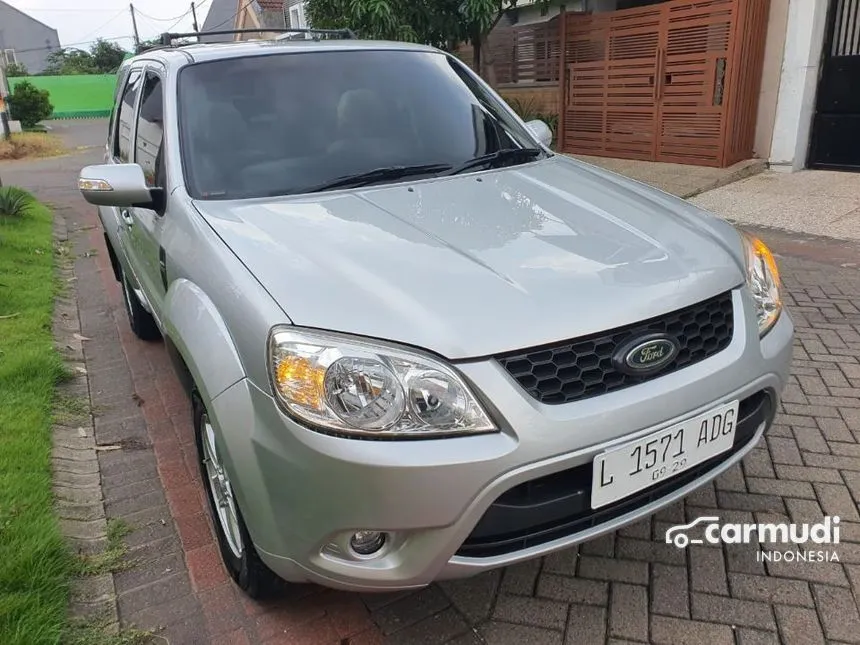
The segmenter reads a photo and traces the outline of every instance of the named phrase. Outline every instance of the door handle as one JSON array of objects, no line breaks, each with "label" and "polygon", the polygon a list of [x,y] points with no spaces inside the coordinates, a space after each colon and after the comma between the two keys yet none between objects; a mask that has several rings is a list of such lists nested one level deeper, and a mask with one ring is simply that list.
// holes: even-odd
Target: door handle
[{"label": "door handle", "polygon": [[664,83],[662,82],[664,76],[669,77],[664,71],[665,63],[665,52],[662,47],[658,48],[657,57],[657,67],[655,77],[655,100],[658,101],[662,100],[664,87]]},{"label": "door handle", "polygon": [[129,227],[133,226],[134,220],[130,213],[127,209],[123,209],[120,214],[122,219],[125,224]]}]

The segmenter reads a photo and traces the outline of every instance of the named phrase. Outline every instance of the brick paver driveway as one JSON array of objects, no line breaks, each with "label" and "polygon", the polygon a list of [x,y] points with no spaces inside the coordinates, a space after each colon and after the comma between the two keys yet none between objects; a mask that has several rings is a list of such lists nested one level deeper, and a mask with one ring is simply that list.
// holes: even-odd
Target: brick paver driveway
[{"label": "brick paver driveway", "polygon": [[[260,604],[241,599],[220,564],[206,514],[196,467],[188,407],[160,343],[142,343],[131,335],[93,211],[74,192],[61,189],[81,164],[65,161],[20,176],[20,182],[44,190],[67,219],[79,255],[76,264],[79,305],[92,399],[95,406],[97,442],[122,448],[99,453],[107,516],[123,518],[136,528],[128,539],[136,566],[115,576],[122,624],[158,629],[172,643],[277,643],[326,645],[375,643],[538,644],[629,642],[726,644],[860,642],[860,514],[860,311],[854,306],[860,295],[860,274],[850,263],[860,262],[860,252],[849,246],[763,233],[778,251],[807,257],[781,257],[790,308],[798,329],[794,375],[775,426],[744,462],[707,487],[644,522],[560,554],[463,581],[436,585],[416,593],[360,596],[310,587],[288,588],[272,603]],[[710,514],[732,521],[821,521],[823,514],[840,515],[842,543],[835,547],[841,562],[759,563],[755,546],[692,546],[683,551],[662,542],[667,526]]]}]

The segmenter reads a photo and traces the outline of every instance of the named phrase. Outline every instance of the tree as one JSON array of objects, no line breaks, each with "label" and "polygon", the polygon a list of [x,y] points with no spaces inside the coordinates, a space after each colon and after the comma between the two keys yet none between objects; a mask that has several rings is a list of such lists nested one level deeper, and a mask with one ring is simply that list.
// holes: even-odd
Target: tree
[{"label": "tree", "polygon": [[91,46],[90,53],[92,58],[93,66],[97,71],[97,73],[106,74],[111,74],[115,73],[125,58],[128,52],[124,48],[113,42],[100,39]]},{"label": "tree", "polygon": [[[483,75],[484,69],[482,50],[488,35],[499,22],[507,11],[516,7],[518,0],[307,0],[306,10],[310,23],[316,28],[351,28],[365,38],[419,42],[451,50],[464,41],[468,41],[474,48],[474,68]],[[536,0],[537,6],[548,6],[552,0]]]},{"label": "tree", "polygon": [[152,38],[154,39],[144,40],[140,41],[139,45],[135,48],[135,54],[139,54],[149,49],[161,45],[161,38]]},{"label": "tree", "polygon": [[47,58],[47,63],[43,71],[43,75],[69,75],[92,74],[96,73],[93,63],[92,57],[90,53],[82,50],[69,48],[62,48],[50,53]]},{"label": "tree", "polygon": [[25,77],[29,75],[25,65],[21,64],[23,63],[13,62],[6,65],[5,69],[5,73],[8,78],[19,77]]},{"label": "tree", "polygon": [[114,43],[99,38],[91,47],[89,51],[73,48],[62,48],[53,52],[48,56],[47,65],[43,73],[47,75],[105,74],[115,73],[127,54],[126,50]]},{"label": "tree", "polygon": [[458,0],[309,0],[305,6],[309,21],[313,27],[327,29],[350,28],[364,38],[418,42],[446,47],[460,40],[462,33]]},{"label": "tree", "polygon": [[55,107],[50,103],[50,95],[48,91],[36,87],[28,81],[22,81],[15,84],[14,88],[8,97],[9,106],[12,120],[19,120],[24,128],[32,128],[41,121],[50,117]]}]

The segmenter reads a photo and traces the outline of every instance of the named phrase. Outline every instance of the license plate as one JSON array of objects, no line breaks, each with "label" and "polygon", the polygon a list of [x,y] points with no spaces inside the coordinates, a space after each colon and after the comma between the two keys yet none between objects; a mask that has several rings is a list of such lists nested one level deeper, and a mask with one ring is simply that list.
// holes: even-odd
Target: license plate
[{"label": "license plate", "polygon": [[598,508],[624,498],[650,486],[679,474],[730,449],[734,441],[738,404],[737,400],[680,423],[597,455],[594,460],[591,504],[592,508]]}]

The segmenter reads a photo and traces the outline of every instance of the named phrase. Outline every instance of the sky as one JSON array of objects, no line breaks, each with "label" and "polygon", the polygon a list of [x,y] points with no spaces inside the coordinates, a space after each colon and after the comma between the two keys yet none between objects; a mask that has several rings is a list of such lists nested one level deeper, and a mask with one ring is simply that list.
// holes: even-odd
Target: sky
[{"label": "sky", "polygon": [[[82,0],[72,3],[67,0],[3,0],[34,18],[58,30],[61,45],[65,47],[78,47],[85,49],[98,37],[112,40],[129,51],[133,44],[133,31],[128,0]],[[141,40],[152,38],[165,31],[192,31],[192,17],[190,11],[190,0],[186,3],[173,0],[138,0],[134,4],[138,28]],[[212,0],[196,0],[198,24],[202,26]]]}]

